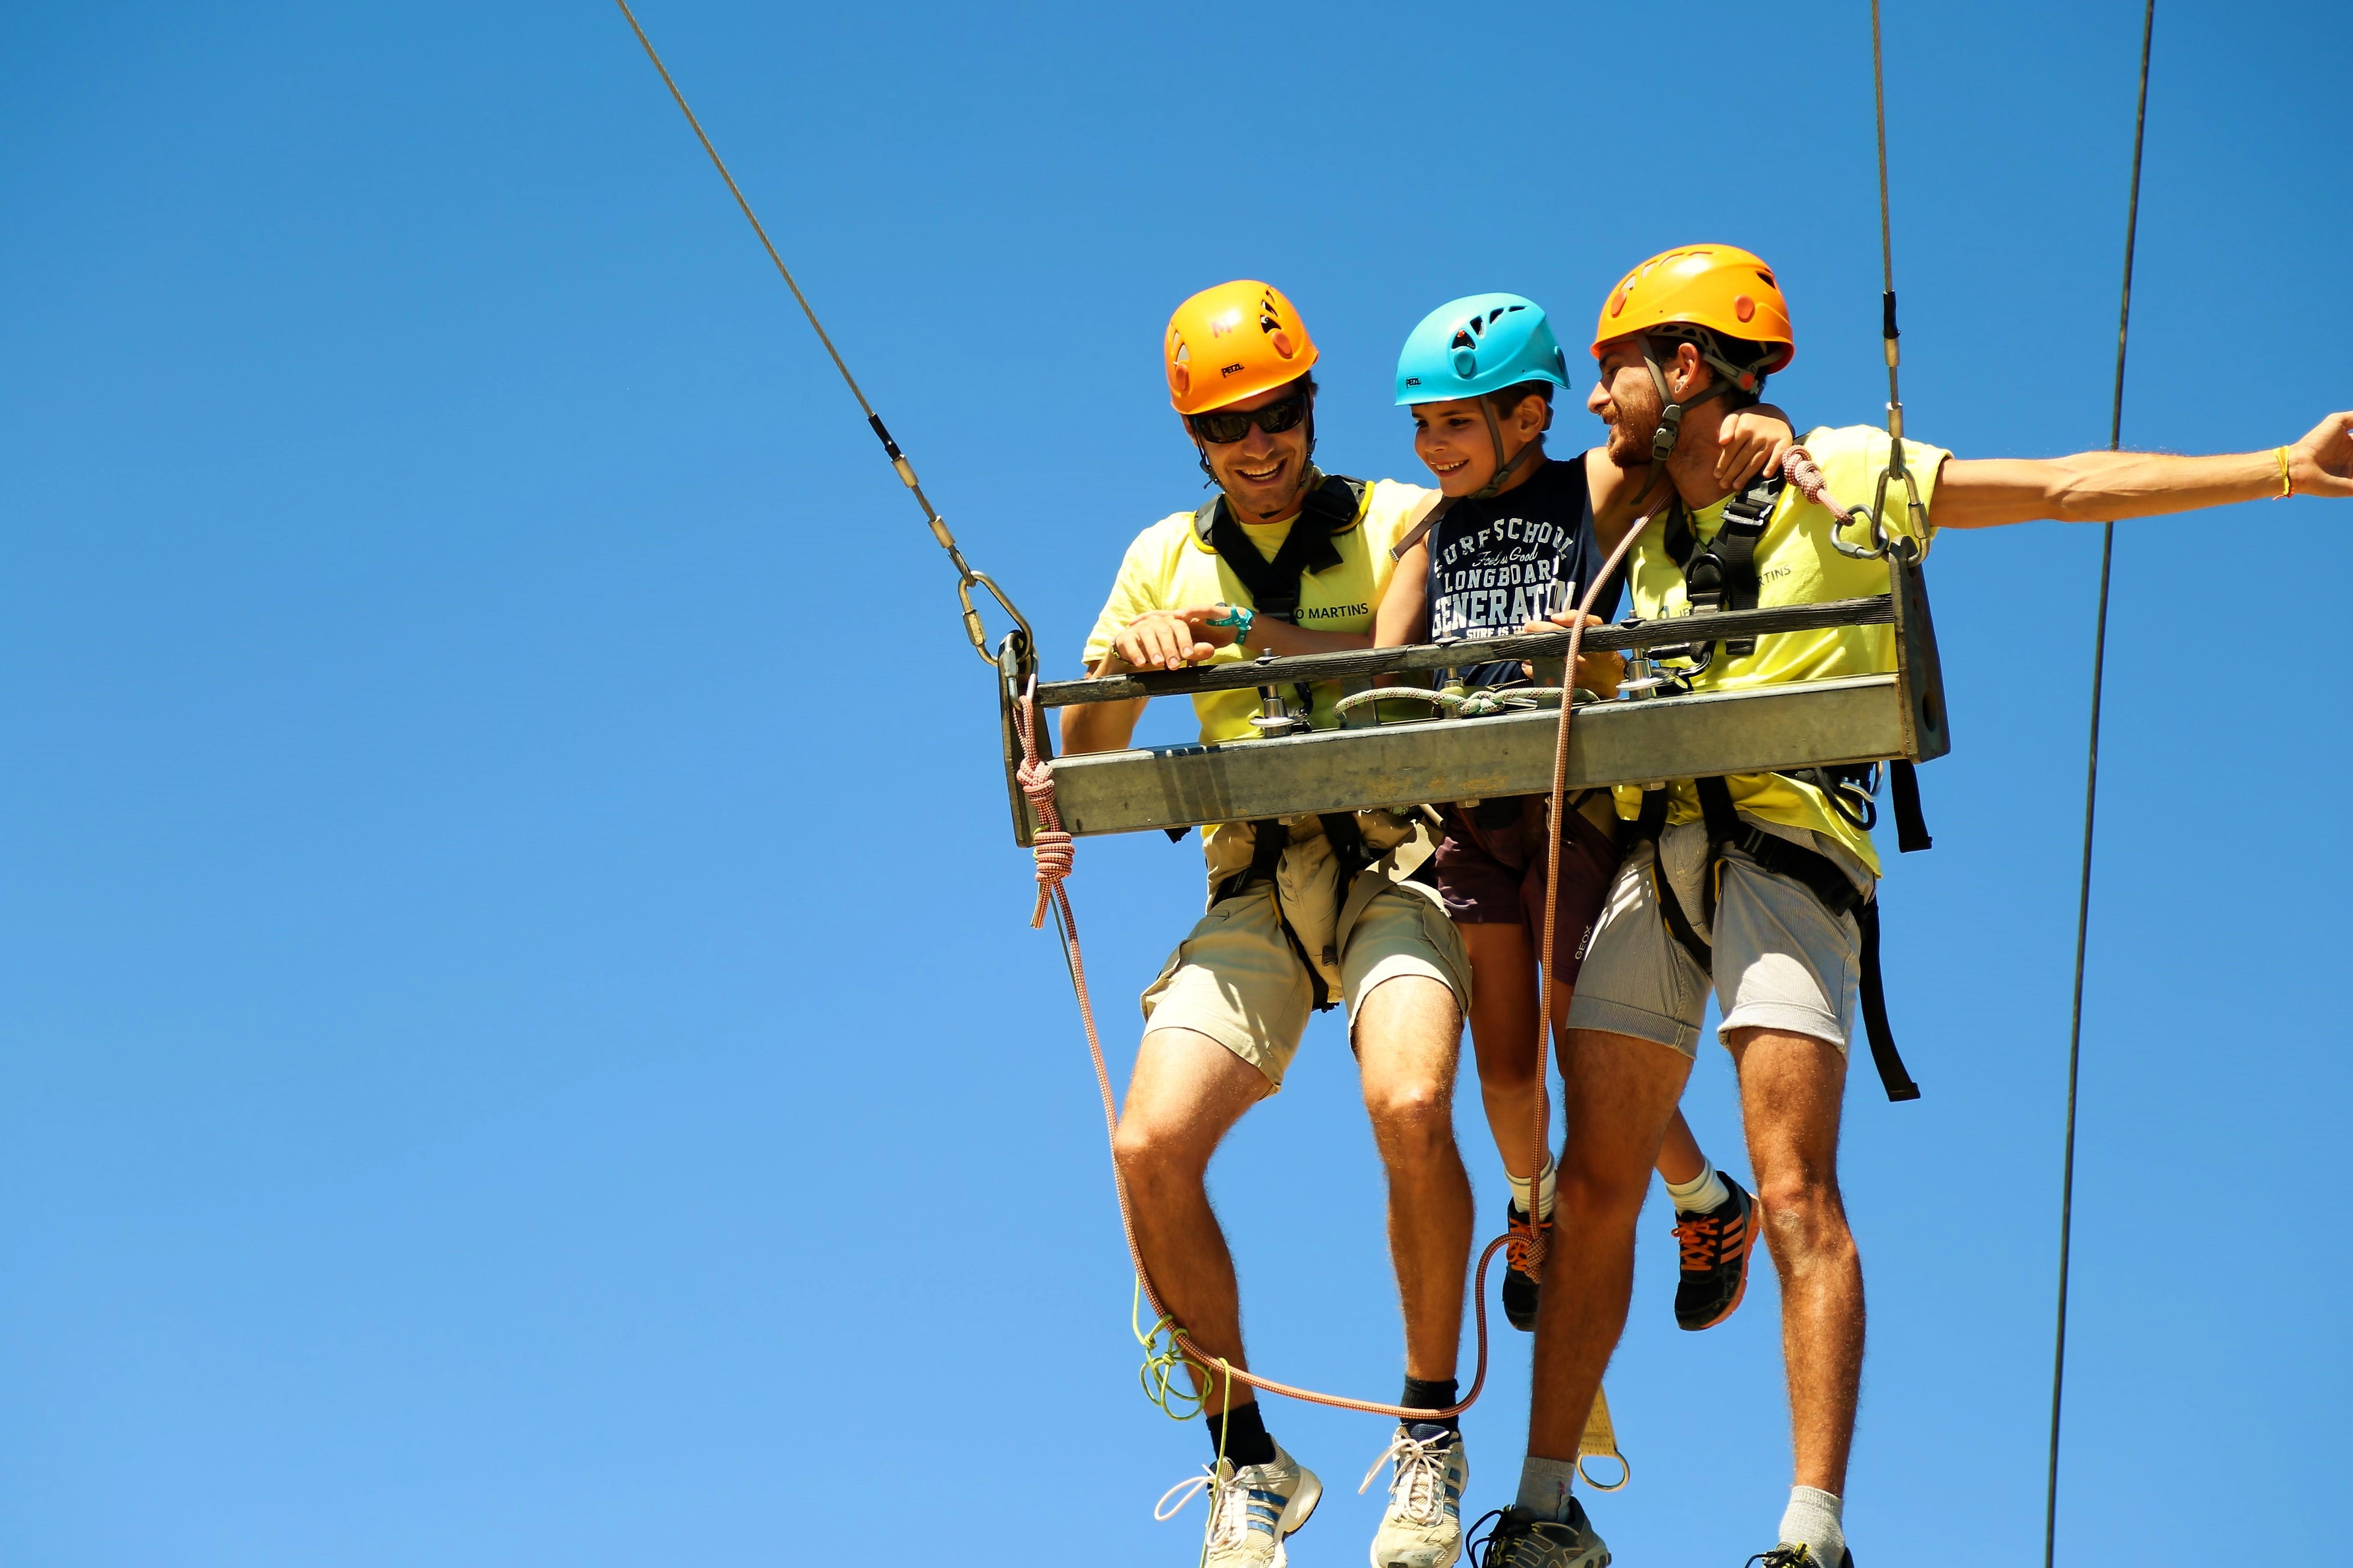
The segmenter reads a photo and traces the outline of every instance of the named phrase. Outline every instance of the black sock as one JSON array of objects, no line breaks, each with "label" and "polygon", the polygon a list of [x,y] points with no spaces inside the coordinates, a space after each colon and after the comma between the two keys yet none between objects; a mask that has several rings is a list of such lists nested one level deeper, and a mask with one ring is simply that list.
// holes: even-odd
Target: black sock
[{"label": "black sock", "polygon": [[1208,1414],[1206,1418],[1213,1451],[1222,1453],[1237,1468],[1270,1462],[1276,1457],[1276,1447],[1264,1425],[1258,1404],[1254,1401],[1232,1406],[1225,1415]]},{"label": "black sock", "polygon": [[[1453,1379],[1439,1380],[1423,1380],[1408,1376],[1405,1381],[1404,1392],[1398,1404],[1407,1408],[1434,1412],[1443,1410],[1458,1403],[1457,1381]],[[1425,1440],[1440,1430],[1459,1434],[1459,1417],[1432,1415],[1409,1424],[1413,1436]]]}]

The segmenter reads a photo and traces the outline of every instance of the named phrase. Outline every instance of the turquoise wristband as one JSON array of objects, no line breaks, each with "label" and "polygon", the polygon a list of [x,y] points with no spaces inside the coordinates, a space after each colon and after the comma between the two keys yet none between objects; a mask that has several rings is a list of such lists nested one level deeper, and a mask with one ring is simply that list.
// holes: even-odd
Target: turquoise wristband
[{"label": "turquoise wristband", "polygon": [[1204,625],[1221,627],[1231,626],[1236,628],[1235,641],[1237,645],[1247,644],[1256,617],[1256,611],[1249,606],[1231,605],[1219,601],[1219,607],[1227,611],[1227,615],[1207,620]]}]

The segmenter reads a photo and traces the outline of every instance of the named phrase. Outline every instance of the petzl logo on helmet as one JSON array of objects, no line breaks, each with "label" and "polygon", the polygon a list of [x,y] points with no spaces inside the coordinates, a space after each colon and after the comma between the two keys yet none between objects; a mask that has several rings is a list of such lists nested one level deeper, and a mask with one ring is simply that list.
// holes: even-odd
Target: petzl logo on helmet
[{"label": "petzl logo on helmet", "polygon": [[1222,367],[1220,373],[1221,377],[1230,375],[1240,372],[1245,368],[1242,363],[1238,362]]}]

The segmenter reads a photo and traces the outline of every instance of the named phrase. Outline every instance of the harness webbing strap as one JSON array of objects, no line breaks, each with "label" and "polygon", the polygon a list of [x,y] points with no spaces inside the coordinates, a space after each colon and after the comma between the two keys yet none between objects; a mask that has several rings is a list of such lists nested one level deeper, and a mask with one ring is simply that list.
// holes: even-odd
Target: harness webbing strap
[{"label": "harness webbing strap", "polygon": [[1915,766],[1911,761],[1898,759],[1890,767],[1890,782],[1897,830],[1899,851],[1905,853],[1926,850],[1932,847],[1934,841],[1925,823]]},{"label": "harness webbing strap", "polygon": [[1888,1099],[1894,1103],[1919,1100],[1922,1092],[1910,1077],[1894,1043],[1886,1007],[1880,955],[1881,932],[1879,903],[1873,898],[1855,910],[1861,938],[1859,997],[1870,1049]]},{"label": "harness webbing strap", "polygon": [[[1736,847],[1765,870],[1807,887],[1833,915],[1852,913],[1856,919],[1860,942],[1860,998],[1867,1041],[1888,1099],[1899,1102],[1921,1098],[1894,1042],[1886,1007],[1880,960],[1880,931],[1878,905],[1831,858],[1767,833],[1740,818],[1723,777],[1694,780],[1710,845],[1702,887],[1711,930],[1715,917],[1715,892],[1725,847]],[[1662,861],[1655,866],[1654,881],[1663,924],[1705,973],[1713,974],[1713,949],[1696,934],[1673,891]],[[1668,791],[1647,791],[1632,837],[1657,845],[1667,816]]]},{"label": "harness webbing strap", "polygon": [[[1680,500],[1671,509],[1665,527],[1665,545],[1672,561],[1684,571],[1687,599],[1693,614],[1757,608],[1760,588],[1755,556],[1786,481],[1781,470],[1771,470],[1725,503],[1721,530],[1703,551]],[[1756,638],[1725,640],[1724,647],[1727,657],[1743,658],[1755,653]]]},{"label": "harness webbing strap", "polygon": [[1362,503],[1362,484],[1339,476],[1323,476],[1302,500],[1301,511],[1273,559],[1265,558],[1242,530],[1222,494],[1197,514],[1197,529],[1248,590],[1258,614],[1294,623],[1301,595],[1301,577],[1342,564],[1342,557],[1333,536],[1351,524]]},{"label": "harness webbing strap", "polygon": [[[1278,922],[1286,940],[1308,974],[1314,1011],[1327,1011],[1337,1004],[1314,956],[1310,954],[1287,915],[1282,911],[1278,876],[1282,857],[1293,839],[1289,827],[1281,819],[1252,821],[1252,857],[1249,866],[1219,884],[1214,892],[1218,902],[1240,895],[1254,885],[1264,882],[1276,897]],[[1355,879],[1373,859],[1353,813],[1332,813],[1318,816],[1333,853],[1335,870],[1335,911],[1343,909]],[[1337,952],[1327,947],[1323,963],[1337,966]]]}]

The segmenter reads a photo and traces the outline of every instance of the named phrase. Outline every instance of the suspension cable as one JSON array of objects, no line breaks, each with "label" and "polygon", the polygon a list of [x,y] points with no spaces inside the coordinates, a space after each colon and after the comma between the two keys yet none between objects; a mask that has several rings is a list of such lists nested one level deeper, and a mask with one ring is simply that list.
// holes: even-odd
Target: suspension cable
[{"label": "suspension cable", "polygon": [[1926,510],[1915,479],[1906,467],[1904,450],[1904,415],[1899,385],[1900,355],[1897,303],[1893,268],[1892,226],[1886,141],[1880,0],[1872,0],[1873,62],[1877,161],[1883,267],[1883,355],[1889,376],[1888,422],[1889,453],[1873,508],[1873,536],[1889,547],[1884,517],[1885,495],[1892,481],[1901,480],[1905,488],[1913,560],[1925,547],[1928,533]]},{"label": "suspension cable", "polygon": [[[2091,894],[2106,635],[2115,523],[2103,523],[2087,748],[2086,782],[2068,1058],[2052,1379],[2046,1493],[2044,1568],[2053,1565],[2069,1300],[2073,1193],[2076,1152],[2078,1092],[2089,904]],[[2110,450],[2119,450],[2152,39],[2155,0],[2146,0],[2120,300],[2118,334],[2112,402]]]},{"label": "suspension cable", "polygon": [[987,574],[975,570],[966,562],[948,526],[924,493],[913,468],[867,398],[840,353],[626,0],[615,0],[631,29],[819,340],[882,447],[897,475],[918,504],[932,532],[958,572],[957,590],[965,634],[977,656],[993,666],[997,663],[971,594],[976,585],[985,590],[1017,625],[1031,648],[1036,645],[1029,623],[1004,591]]}]

